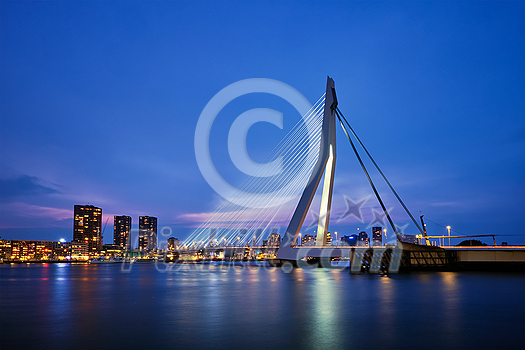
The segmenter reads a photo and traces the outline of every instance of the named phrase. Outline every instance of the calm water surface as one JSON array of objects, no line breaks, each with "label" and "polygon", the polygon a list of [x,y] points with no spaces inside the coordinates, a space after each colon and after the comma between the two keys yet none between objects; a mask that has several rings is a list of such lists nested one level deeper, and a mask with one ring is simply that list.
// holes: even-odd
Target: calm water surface
[{"label": "calm water surface", "polygon": [[332,269],[295,269],[287,274],[280,268],[212,265],[175,265],[172,271],[158,272],[166,267],[153,264],[134,264],[123,273],[121,264],[76,265],[62,264],[15,264],[0,266],[0,348],[125,349],[139,348],[158,349],[387,349],[525,349],[525,279],[523,274],[455,273],[420,273],[389,275],[350,275],[347,271]]}]

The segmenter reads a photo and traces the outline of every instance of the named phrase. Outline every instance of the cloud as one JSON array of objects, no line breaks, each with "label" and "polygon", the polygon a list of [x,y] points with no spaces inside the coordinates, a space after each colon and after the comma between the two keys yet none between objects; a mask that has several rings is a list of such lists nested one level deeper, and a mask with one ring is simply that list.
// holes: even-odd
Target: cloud
[{"label": "cloud", "polygon": [[59,193],[57,190],[39,184],[39,178],[27,175],[23,175],[16,178],[6,179],[0,179],[0,199],[4,202],[10,202],[17,198],[27,196],[32,196],[45,195]]},{"label": "cloud", "polygon": [[228,227],[242,224],[249,225],[265,226],[269,224],[275,225],[289,222],[289,213],[276,210],[272,206],[271,208],[255,209],[248,209],[235,211],[213,212],[189,213],[182,214],[177,217],[177,222],[185,224],[186,227],[201,227],[202,225],[206,225],[210,227]]},{"label": "cloud", "polygon": [[4,203],[0,204],[0,228],[31,227],[52,227],[65,224],[68,220],[73,218],[73,210],[34,205],[21,202],[14,202],[10,203]]}]

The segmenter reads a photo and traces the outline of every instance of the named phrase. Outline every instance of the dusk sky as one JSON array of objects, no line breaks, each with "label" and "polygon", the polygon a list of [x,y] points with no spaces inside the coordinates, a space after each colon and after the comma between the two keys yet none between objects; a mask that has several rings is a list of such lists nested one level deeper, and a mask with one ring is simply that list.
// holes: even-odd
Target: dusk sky
[{"label": "dusk sky", "polygon": [[[416,218],[424,214],[431,235],[448,234],[444,226],[451,225],[453,234],[496,234],[498,243],[525,244],[525,1],[339,1],[207,1],[0,1],[0,236],[4,239],[72,240],[73,205],[90,204],[103,208],[104,222],[110,217],[103,243],[113,242],[113,215],[130,215],[136,225],[139,215],[157,216],[159,229],[169,226],[173,236],[183,239],[223,202],[200,173],[194,152],[194,136],[199,116],[212,97],[228,85],[248,78],[268,78],[283,82],[298,90],[312,105],[324,94],[327,74],[335,80],[339,107]],[[255,123],[247,134],[248,154],[260,163],[302,116],[275,95],[251,94],[233,101],[216,118],[210,137],[211,159],[224,179],[234,187],[247,177],[234,166],[228,154],[228,132],[235,118],[250,108],[270,108],[283,112],[283,130],[269,123]],[[339,125],[331,230],[350,235],[372,223],[378,205]],[[362,221],[352,215],[340,220],[346,210],[345,196],[355,203],[368,197],[362,208]],[[384,199],[401,227],[410,221],[387,192]],[[418,234],[409,225],[404,233]]]}]

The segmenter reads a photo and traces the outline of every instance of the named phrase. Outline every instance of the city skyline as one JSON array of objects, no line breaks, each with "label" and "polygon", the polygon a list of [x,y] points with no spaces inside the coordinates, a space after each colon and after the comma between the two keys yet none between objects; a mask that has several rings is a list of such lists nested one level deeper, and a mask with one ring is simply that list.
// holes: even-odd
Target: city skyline
[{"label": "city skyline", "polygon": [[[112,242],[113,217],[124,214],[136,218],[148,214],[158,217],[159,239],[162,227],[171,227],[172,235],[182,240],[223,202],[198,170],[193,147],[195,129],[200,113],[209,100],[224,87],[239,80],[257,77],[277,79],[295,88],[313,103],[322,95],[327,74],[335,79],[340,107],[415,216],[424,215],[431,235],[447,234],[448,224],[456,234],[496,234],[499,241],[525,245],[525,155],[523,2],[417,2],[273,4],[271,9],[257,3],[205,3],[207,11],[189,2],[155,4],[110,2],[98,7],[95,3],[1,2],[0,41],[2,49],[0,97],[0,236],[4,239],[56,240],[72,237],[75,203],[88,203],[103,208],[102,225],[110,218],[103,244]],[[249,108],[273,108],[283,112],[283,130],[267,123],[254,124],[247,135],[249,157],[260,162],[301,117],[279,99],[247,95],[225,110],[211,131],[212,158],[222,176],[234,186],[247,177],[234,167],[227,151],[227,135],[234,118]],[[355,234],[377,223],[379,209],[340,129],[330,231],[339,231],[341,236]],[[397,206],[391,213],[399,227],[409,223]],[[318,19],[320,11],[331,13],[327,18]],[[407,234],[418,233],[408,226]],[[389,209],[394,201],[387,199]]]}]

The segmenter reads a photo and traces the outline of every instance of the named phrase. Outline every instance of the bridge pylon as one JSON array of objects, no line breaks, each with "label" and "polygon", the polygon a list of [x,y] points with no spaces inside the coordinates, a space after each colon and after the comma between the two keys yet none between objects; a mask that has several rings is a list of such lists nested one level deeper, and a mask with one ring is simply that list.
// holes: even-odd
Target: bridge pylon
[{"label": "bridge pylon", "polygon": [[[301,229],[317,189],[321,181],[323,174],[325,175],[323,185],[317,232],[317,238],[315,244],[315,248],[322,248],[326,246],[326,240],[329,224],[333,185],[335,172],[336,154],[336,115],[337,99],[335,89],[335,82],[328,76],[327,81],[324,110],[319,155],[311,175],[294,212],[280,245],[276,259],[296,261],[306,256],[308,250],[311,255],[311,249],[308,249],[295,247]],[[321,255],[322,249],[318,249]]]}]

